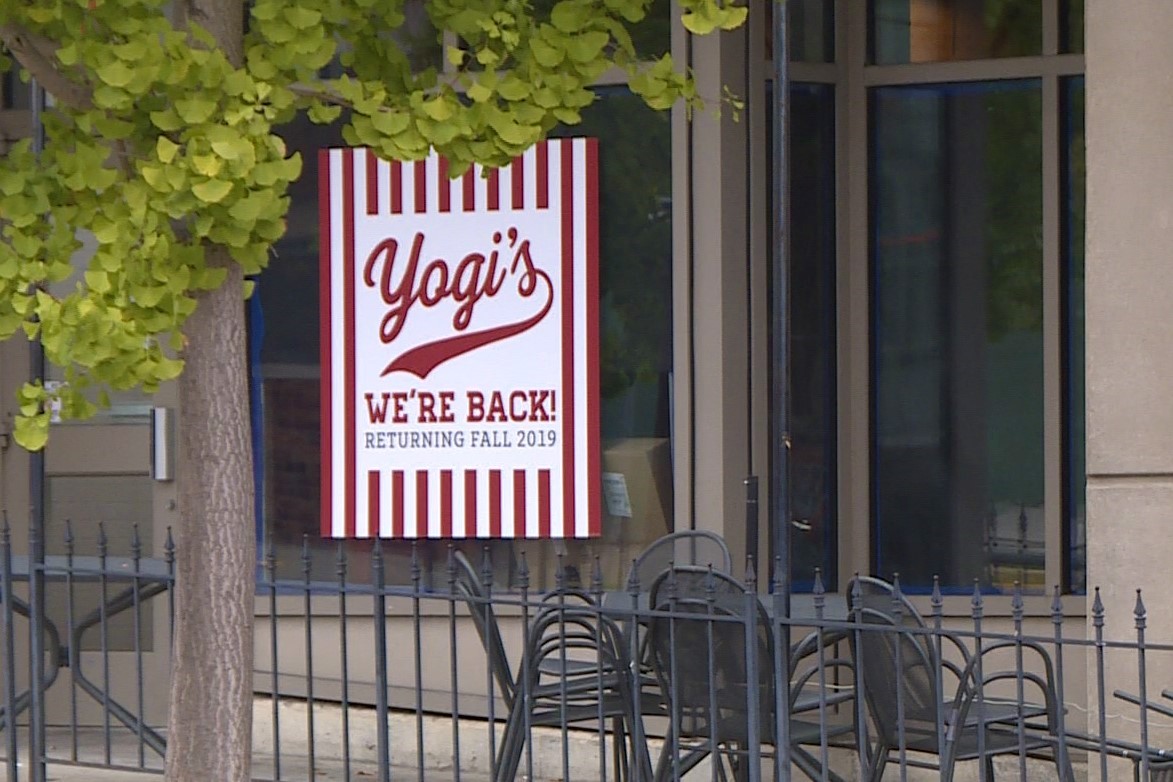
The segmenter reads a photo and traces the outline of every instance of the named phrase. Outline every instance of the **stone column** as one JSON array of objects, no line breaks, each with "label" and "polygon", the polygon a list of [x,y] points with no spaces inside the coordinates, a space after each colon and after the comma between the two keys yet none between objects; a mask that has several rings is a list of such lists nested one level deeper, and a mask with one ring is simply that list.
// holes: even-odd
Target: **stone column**
[{"label": "stone column", "polygon": [[[745,96],[745,40],[743,31],[691,39],[691,63],[696,73],[698,90],[712,105],[694,115],[688,145],[690,160],[687,182],[691,226],[686,252],[676,256],[688,258],[689,269],[676,268],[676,275],[692,278],[684,297],[691,322],[691,369],[692,411],[677,408],[677,428],[690,428],[695,481],[692,486],[691,519],[677,515],[677,530],[690,525],[723,533],[734,555],[736,575],[741,576],[746,549],[743,481],[749,469],[750,438],[749,337],[749,261],[746,177],[748,153],[745,125],[734,120],[728,107],[718,106],[725,87]],[[766,499],[763,495],[761,523],[766,524]],[[677,481],[689,480],[677,470]]]},{"label": "stone column", "polygon": [[[1087,543],[1090,635],[1092,588],[1099,585],[1106,612],[1106,635],[1117,640],[1136,639],[1134,609],[1137,588],[1144,588],[1149,642],[1173,642],[1173,608],[1169,543],[1173,538],[1173,46],[1173,4],[1167,0],[1088,0],[1086,12],[1087,232],[1086,278],[1087,396]],[[1120,652],[1109,657],[1107,687],[1107,713],[1136,719],[1137,711],[1111,696],[1115,688],[1138,691],[1136,652]],[[1173,652],[1153,652],[1147,656],[1150,696],[1173,685]],[[1137,734],[1137,724],[1121,717],[1110,720],[1109,731],[1120,735]],[[1089,655],[1089,703],[1095,725],[1095,658]],[[1152,742],[1168,747],[1173,736],[1154,732]]]}]

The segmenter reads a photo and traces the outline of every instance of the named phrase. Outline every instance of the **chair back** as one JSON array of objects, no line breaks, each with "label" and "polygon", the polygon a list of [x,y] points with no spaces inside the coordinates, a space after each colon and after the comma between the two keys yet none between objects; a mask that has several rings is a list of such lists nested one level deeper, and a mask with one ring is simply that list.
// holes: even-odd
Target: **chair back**
[{"label": "chair back", "polygon": [[727,545],[720,535],[707,530],[687,530],[669,534],[654,541],[636,559],[629,576],[634,573],[645,588],[673,565],[706,568],[711,565],[715,571],[728,575],[732,570],[732,558]]},{"label": "chair back", "polygon": [[458,595],[464,599],[486,654],[491,671],[507,707],[512,709],[516,692],[516,683],[507,658],[501,634],[490,599],[484,588],[480,575],[462,551],[454,548],[453,555],[455,563],[455,587]]},{"label": "chair back", "polygon": [[[730,576],[713,568],[683,565],[663,571],[653,582],[650,604],[656,613],[670,613],[652,618],[649,634],[653,667],[682,738],[713,738],[717,744],[747,741],[750,715],[749,695],[752,687],[757,689],[758,735],[762,741],[773,742],[774,714],[773,642],[768,615],[754,595],[752,617],[747,617],[747,588]],[[749,682],[748,653],[751,648],[756,657],[756,680]],[[747,644],[746,621],[754,623],[753,645]]]},{"label": "chair back", "polygon": [[[879,738],[889,746],[898,746],[899,725],[903,722],[905,735],[935,733],[938,713],[942,706],[942,699],[936,682],[941,663],[932,639],[924,631],[926,626],[916,609],[886,581],[869,577],[855,577],[847,587],[851,602],[851,620],[875,627],[852,634],[852,652],[856,666],[861,669],[866,698]],[[862,599],[857,607],[853,600],[857,586]]]}]

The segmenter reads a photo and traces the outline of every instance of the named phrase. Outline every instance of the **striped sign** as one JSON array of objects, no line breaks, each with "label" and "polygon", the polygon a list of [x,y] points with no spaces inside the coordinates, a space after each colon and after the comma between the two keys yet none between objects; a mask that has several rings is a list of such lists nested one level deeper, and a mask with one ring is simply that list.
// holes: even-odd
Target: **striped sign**
[{"label": "striped sign", "polygon": [[322,427],[322,534],[327,537],[444,538],[585,537],[599,534],[600,514],[598,404],[598,206],[597,147],[594,139],[564,139],[541,142],[501,170],[474,168],[454,180],[440,155],[412,163],[386,162],[367,149],[333,149],[320,152]]}]

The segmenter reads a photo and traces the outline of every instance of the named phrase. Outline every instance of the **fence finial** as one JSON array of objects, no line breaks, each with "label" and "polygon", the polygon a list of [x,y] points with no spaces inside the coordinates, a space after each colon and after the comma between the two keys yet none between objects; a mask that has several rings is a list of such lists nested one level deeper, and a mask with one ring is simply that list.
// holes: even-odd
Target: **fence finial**
[{"label": "fence finial", "polygon": [[555,586],[556,590],[562,593],[566,588],[566,574],[564,560],[564,552],[558,551],[556,555]]},{"label": "fence finial", "polygon": [[752,554],[748,554],[746,566],[745,582],[749,592],[756,592],[756,583],[757,579],[754,564],[754,559]]},{"label": "fence finial", "polygon": [[519,552],[518,579],[518,585],[524,596],[530,586],[530,570],[528,564],[526,551],[524,549]]},{"label": "fence finial", "polygon": [[1147,611],[1142,599],[1142,590],[1138,588],[1136,591],[1136,600],[1133,613],[1136,621],[1136,625],[1137,629],[1144,629],[1147,616]]},{"label": "fence finial", "polygon": [[490,546],[486,543],[482,548],[482,555],[481,570],[480,574],[482,585],[487,592],[491,592],[491,588],[493,583],[493,569]]},{"label": "fence finial", "polygon": [[939,575],[934,575],[932,579],[932,588],[930,601],[933,617],[940,617],[943,611],[943,597],[940,585],[940,579]]},{"label": "fence finial", "polygon": [[983,616],[984,602],[979,581],[976,577],[973,581],[973,590],[971,600],[971,612],[974,619],[979,619]]},{"label": "fence finial", "polygon": [[1101,599],[1100,589],[1098,586],[1094,588],[1094,596],[1092,608],[1093,626],[1098,628],[1102,628],[1104,624],[1105,607]]},{"label": "fence finial", "polygon": [[632,566],[629,572],[629,576],[627,582],[627,593],[634,599],[638,598],[641,588],[636,559],[632,559]]},{"label": "fence finial", "polygon": [[1013,589],[1011,605],[1012,611],[1012,617],[1016,624],[1020,626],[1024,615],[1024,606],[1022,585],[1018,579],[1013,582]]},{"label": "fence finial", "polygon": [[1052,622],[1057,625],[1063,624],[1063,607],[1061,599],[1059,585],[1053,586],[1053,598],[1051,602],[1051,612]]},{"label": "fence finial", "polygon": [[340,539],[338,543],[337,553],[335,565],[336,565],[335,573],[340,582],[345,583],[347,571],[347,555],[344,540]]}]

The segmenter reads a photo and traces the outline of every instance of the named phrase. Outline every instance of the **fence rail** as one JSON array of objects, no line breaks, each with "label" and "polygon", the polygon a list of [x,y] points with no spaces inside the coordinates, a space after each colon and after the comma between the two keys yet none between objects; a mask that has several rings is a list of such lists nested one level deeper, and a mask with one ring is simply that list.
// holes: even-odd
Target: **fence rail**
[{"label": "fence rail", "polygon": [[[524,553],[508,589],[495,589],[491,550],[473,541],[450,547],[440,577],[427,579],[413,549],[405,584],[390,584],[382,544],[373,541],[357,581],[347,546],[339,545],[332,580],[314,577],[308,541],[301,557],[302,578],[278,578],[277,553],[268,551],[258,569],[254,691],[254,776],[259,779],[566,780],[735,780],[947,779],[968,763],[977,779],[1013,778],[1173,780],[1173,679],[1173,646],[1146,639],[1148,615],[1139,591],[1129,617],[1111,617],[1096,593],[1088,620],[1067,618],[1056,590],[1048,616],[1027,616],[1022,590],[1015,588],[1009,616],[987,616],[988,598],[975,588],[966,617],[946,617],[941,590],[935,586],[923,615],[898,582],[856,577],[844,593],[828,595],[817,575],[813,595],[787,607],[781,583],[759,584],[753,562],[736,575],[708,565],[671,564],[650,580],[633,573],[622,589],[606,589],[598,563],[584,583],[571,584],[559,565],[553,591],[532,590]],[[71,530],[42,564],[13,553],[7,525],[0,528],[0,617],[3,623],[0,726],[6,780],[43,780],[51,763],[162,772],[176,549],[169,538],[159,558],[146,557],[136,532],[126,551],[112,552],[102,530],[94,552],[77,552]],[[45,583],[46,610],[33,610],[26,587],[39,575]]]}]

